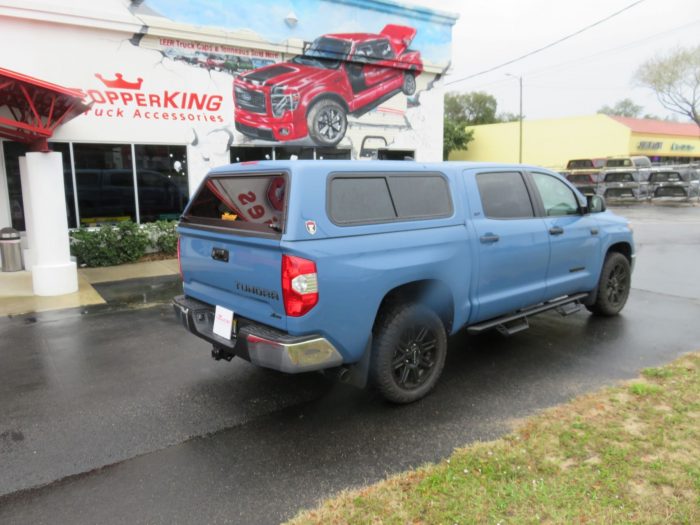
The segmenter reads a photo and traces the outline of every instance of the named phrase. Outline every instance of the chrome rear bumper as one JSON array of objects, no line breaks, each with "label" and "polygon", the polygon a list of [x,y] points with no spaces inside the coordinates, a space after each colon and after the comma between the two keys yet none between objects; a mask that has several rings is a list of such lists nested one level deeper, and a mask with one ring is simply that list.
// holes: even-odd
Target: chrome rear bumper
[{"label": "chrome rear bumper", "polygon": [[173,305],[176,316],[190,332],[220,348],[230,353],[247,360],[256,365],[289,373],[297,373],[331,368],[342,365],[343,359],[337,349],[326,339],[318,335],[294,336],[268,326],[243,318],[237,318],[239,327],[236,335],[229,340],[213,333],[214,306],[185,296],[178,296],[173,299]]}]

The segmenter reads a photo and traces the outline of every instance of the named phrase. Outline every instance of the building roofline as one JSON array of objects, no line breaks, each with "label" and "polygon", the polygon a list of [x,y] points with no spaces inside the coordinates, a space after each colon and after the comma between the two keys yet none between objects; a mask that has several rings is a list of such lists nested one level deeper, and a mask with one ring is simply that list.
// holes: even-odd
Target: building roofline
[{"label": "building roofline", "polygon": [[685,123],[651,119],[642,119],[618,116],[608,116],[613,120],[627,127],[634,133],[642,133],[656,135],[662,135],[683,136],[696,138],[700,137],[700,127],[693,123]]}]

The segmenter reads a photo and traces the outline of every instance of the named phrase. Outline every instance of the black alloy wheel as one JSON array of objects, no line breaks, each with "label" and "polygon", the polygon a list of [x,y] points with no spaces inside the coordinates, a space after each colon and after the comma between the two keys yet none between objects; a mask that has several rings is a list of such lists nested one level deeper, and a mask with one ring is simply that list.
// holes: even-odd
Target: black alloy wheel
[{"label": "black alloy wheel", "polygon": [[374,385],[386,399],[395,403],[409,403],[424,397],[436,384],[444,365],[447,348],[447,334],[442,321],[434,311],[424,305],[416,303],[405,303],[390,307],[381,313],[373,331],[373,341],[370,368],[370,377]]},{"label": "black alloy wheel", "polygon": [[423,324],[417,324],[407,328],[399,339],[395,346],[392,363],[394,381],[401,389],[412,390],[425,383],[436,363],[435,356],[437,345],[437,336],[431,328]]},{"label": "black alloy wheel", "polygon": [[609,275],[606,287],[608,302],[611,306],[616,307],[620,306],[626,300],[628,292],[628,287],[627,283],[628,277],[626,268],[622,264],[618,262],[613,267]]},{"label": "black alloy wheel", "polygon": [[631,269],[629,260],[623,254],[615,252],[610,252],[606,257],[600,276],[595,303],[586,306],[588,310],[596,315],[607,316],[613,316],[618,314],[624,307],[628,299],[631,287]]}]

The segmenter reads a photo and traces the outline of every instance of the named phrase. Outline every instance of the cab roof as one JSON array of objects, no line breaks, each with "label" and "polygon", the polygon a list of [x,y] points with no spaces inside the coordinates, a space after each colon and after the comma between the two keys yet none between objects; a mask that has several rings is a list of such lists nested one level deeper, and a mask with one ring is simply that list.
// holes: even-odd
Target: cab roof
[{"label": "cab roof", "polygon": [[211,175],[221,175],[229,173],[281,170],[289,171],[320,172],[338,171],[347,172],[423,172],[428,171],[451,172],[482,168],[495,169],[534,169],[552,171],[548,169],[537,166],[521,164],[482,162],[457,161],[435,162],[427,163],[411,161],[384,161],[375,160],[369,161],[341,160],[264,160],[262,161],[249,161],[220,166],[210,170]]}]

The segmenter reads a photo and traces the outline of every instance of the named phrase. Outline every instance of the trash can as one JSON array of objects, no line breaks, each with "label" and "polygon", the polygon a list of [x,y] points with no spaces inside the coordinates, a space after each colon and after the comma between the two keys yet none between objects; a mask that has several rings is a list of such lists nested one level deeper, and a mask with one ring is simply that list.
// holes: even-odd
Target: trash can
[{"label": "trash can", "polygon": [[0,260],[3,272],[9,272],[20,271],[23,269],[20,233],[16,230],[12,228],[2,228],[0,231]]}]

